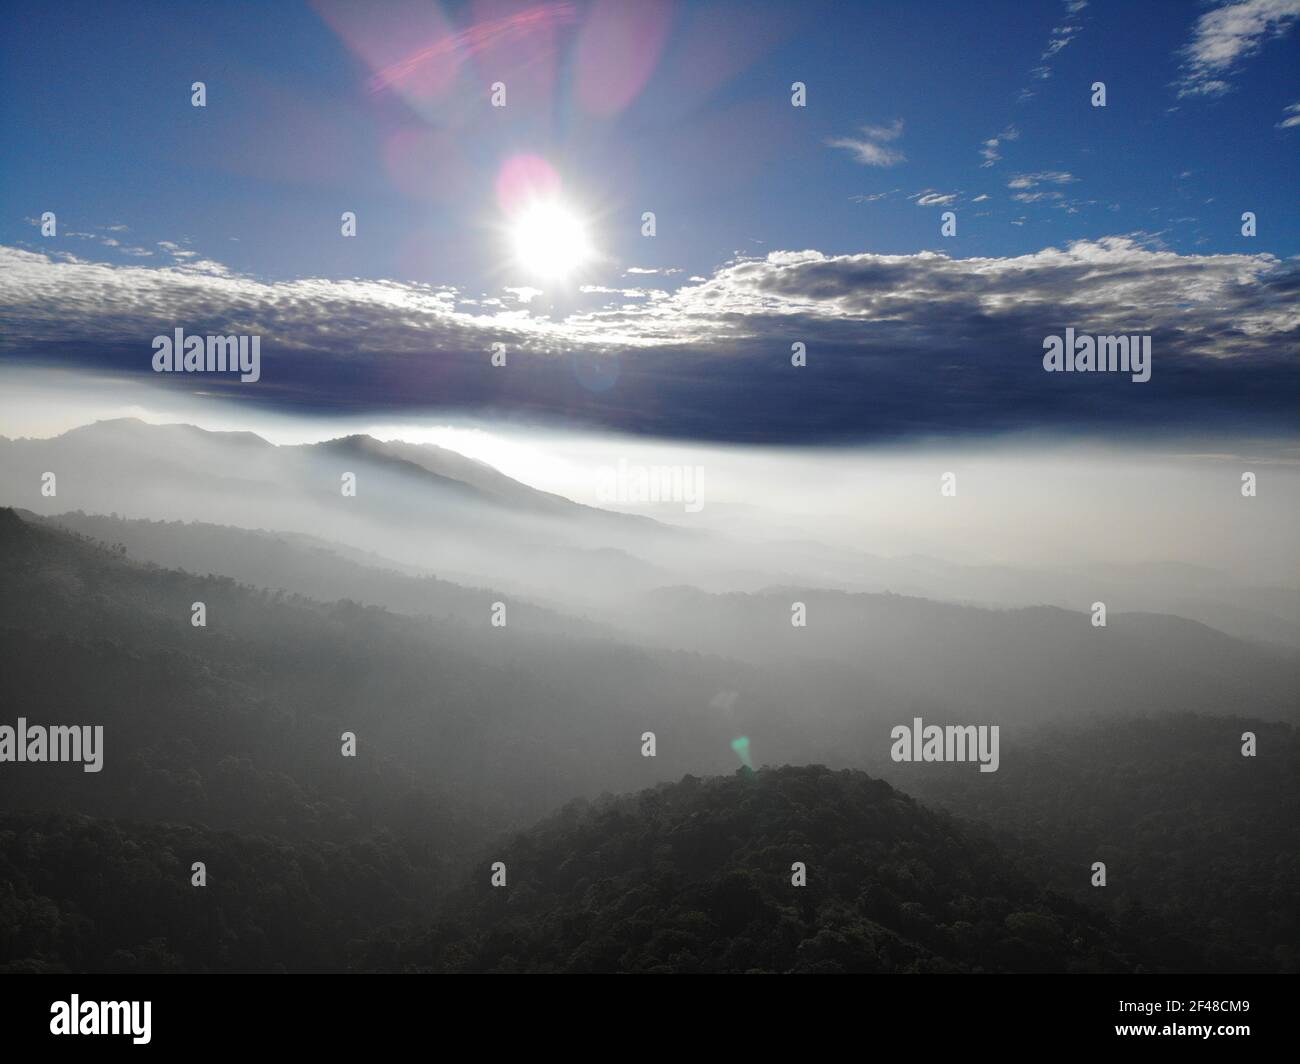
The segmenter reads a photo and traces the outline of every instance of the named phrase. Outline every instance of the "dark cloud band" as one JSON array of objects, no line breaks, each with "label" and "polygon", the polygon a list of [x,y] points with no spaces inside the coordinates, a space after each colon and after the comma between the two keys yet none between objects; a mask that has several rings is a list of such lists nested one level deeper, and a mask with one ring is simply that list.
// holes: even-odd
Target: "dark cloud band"
[{"label": "dark cloud band", "polygon": [[[668,436],[720,440],[817,443],[1032,429],[1116,433],[1171,429],[1294,432],[1298,369],[1300,267],[1266,255],[1183,256],[1114,237],[1014,258],[957,259],[938,254],[825,256],[815,252],[784,252],[727,263],[705,281],[553,320],[516,308],[485,312],[451,290],[396,283],[310,279],[273,283],[231,274],[213,262],[157,269],[92,263],[0,248],[0,349],[8,360],[152,376],[150,339],[165,330],[262,336],[262,378],[254,384],[207,377],[165,382],[294,412],[352,413],[426,410],[532,418]],[[1152,338],[1152,379],[1136,386],[1125,375],[1044,373],[1043,338],[1067,329],[1096,334],[1149,334]],[[791,344],[806,345],[807,366],[791,366]],[[507,366],[492,366],[492,344],[505,344]]]}]

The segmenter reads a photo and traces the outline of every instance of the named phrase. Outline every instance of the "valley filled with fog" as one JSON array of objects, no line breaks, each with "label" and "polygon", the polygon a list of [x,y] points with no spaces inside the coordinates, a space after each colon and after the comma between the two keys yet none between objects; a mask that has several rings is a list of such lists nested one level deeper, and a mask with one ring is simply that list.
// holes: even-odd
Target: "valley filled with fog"
[{"label": "valley filled with fog", "polygon": [[[106,767],[93,775],[69,766],[14,765],[0,780],[4,808],[25,817],[88,816],[280,840],[281,856],[241,857],[259,885],[268,882],[265,861],[303,860],[301,848],[373,846],[384,871],[354,872],[375,916],[326,935],[363,936],[464,908],[424,946],[367,946],[367,965],[443,967],[474,952],[457,938],[486,918],[462,885],[509,836],[564,808],[690,779],[810,765],[869,774],[961,819],[951,830],[989,836],[1030,879],[1085,898],[1088,861],[1126,836],[1140,872],[1106,897],[1091,960],[1049,952],[1033,964],[1126,968],[1152,939],[1122,926],[1132,905],[1190,906],[1207,919],[1224,889],[1241,911],[1218,964],[1271,968],[1292,964],[1266,945],[1279,917],[1271,904],[1245,898],[1259,872],[1234,871],[1218,889],[1187,899],[1199,867],[1274,844],[1278,818],[1258,821],[1259,802],[1295,804],[1299,592],[1283,571],[1264,581],[1259,555],[1282,550],[1266,523],[1293,502],[1294,474],[1276,465],[1266,498],[1242,499],[1230,462],[1144,460],[1150,496],[1140,509],[1130,475],[1102,502],[1047,485],[1045,522],[1072,526],[1055,563],[996,561],[973,501],[991,474],[988,454],[957,461],[958,493],[945,497],[933,455],[844,455],[840,486],[799,480],[797,452],[770,461],[771,484],[746,507],[713,503],[709,485],[732,492],[744,480],[705,463],[695,512],[682,497],[602,506],[531,486],[450,448],[354,434],[314,443],[272,443],[257,434],[116,418],[49,437],[0,440],[6,552],[0,610],[5,637],[5,705],[33,720],[84,717],[105,726]],[[855,507],[847,486],[875,478],[912,493],[918,545],[945,553],[876,554],[853,547],[848,525],[827,515]],[[1240,736],[1257,734],[1268,771],[1234,783],[1227,826],[1183,841],[1178,859],[1153,861],[1146,824],[1182,816],[1203,777],[1241,776]],[[991,774],[966,764],[907,763],[891,758],[893,728],[915,721],[1001,729],[999,764]],[[1028,964],[996,920],[986,955],[938,950],[948,965]],[[1152,558],[1148,531],[1196,507],[1206,514],[1172,539],[1182,557]],[[860,520],[904,526],[909,514],[864,492]],[[1001,456],[1033,510],[1032,457]],[[211,944],[193,944],[166,963],[221,968]],[[282,946],[299,966],[337,968],[353,960]],[[815,489],[832,493],[822,515],[782,505]],[[479,941],[468,968],[509,966],[496,947]],[[642,468],[612,440],[607,477]],[[924,968],[935,947],[919,930],[908,955]],[[1166,790],[1155,808],[1138,802],[1152,774]],[[343,733],[355,735],[357,759],[338,756]],[[1254,523],[1242,523],[1232,507],[1259,506]],[[1096,467],[1080,482],[1106,482]]]}]

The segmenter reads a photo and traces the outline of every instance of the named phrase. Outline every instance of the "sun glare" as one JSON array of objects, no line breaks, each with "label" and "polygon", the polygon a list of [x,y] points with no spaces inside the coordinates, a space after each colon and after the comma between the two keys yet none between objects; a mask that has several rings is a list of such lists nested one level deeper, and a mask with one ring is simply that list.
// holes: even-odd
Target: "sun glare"
[{"label": "sun glare", "polygon": [[511,223],[510,231],[516,260],[519,266],[534,276],[554,280],[564,279],[594,256],[584,221],[559,200],[535,202],[523,208]]}]

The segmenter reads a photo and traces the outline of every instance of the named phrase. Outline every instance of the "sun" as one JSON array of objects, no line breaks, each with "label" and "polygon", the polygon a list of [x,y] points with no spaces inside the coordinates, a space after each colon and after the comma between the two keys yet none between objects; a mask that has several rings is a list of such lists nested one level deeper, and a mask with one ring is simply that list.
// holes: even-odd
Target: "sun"
[{"label": "sun", "polygon": [[509,230],[516,261],[521,268],[536,277],[551,280],[562,280],[593,258],[594,253],[585,221],[562,201],[554,199],[533,202],[523,207],[510,223]]}]

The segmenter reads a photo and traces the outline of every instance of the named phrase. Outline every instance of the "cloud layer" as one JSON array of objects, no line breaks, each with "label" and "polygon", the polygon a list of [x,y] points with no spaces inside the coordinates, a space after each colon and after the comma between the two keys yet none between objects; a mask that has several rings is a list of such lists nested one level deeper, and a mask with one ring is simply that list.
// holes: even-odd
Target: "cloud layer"
[{"label": "cloud layer", "polygon": [[[173,378],[166,383],[301,411],[439,410],[517,415],[677,437],[808,442],[1039,429],[1096,433],[1217,427],[1293,433],[1300,317],[1300,263],[1267,255],[1177,255],[1123,236],[1006,258],[952,258],[941,254],[829,256],[816,251],[784,251],[727,262],[706,279],[675,288],[592,290],[593,308],[552,320],[533,296],[469,300],[453,289],[394,282],[309,279],[273,283],[232,273],[204,260],[159,268],[98,263],[0,247],[0,350],[8,360],[155,376],[150,370],[151,337],[182,326],[187,333],[261,334],[262,382],[243,385],[207,376]],[[1117,375],[1044,373],[1042,338],[1068,327],[1080,333],[1153,335],[1152,381],[1138,386]],[[806,345],[808,366],[791,366],[793,343]],[[491,366],[492,344],[506,345],[506,366]]]}]

